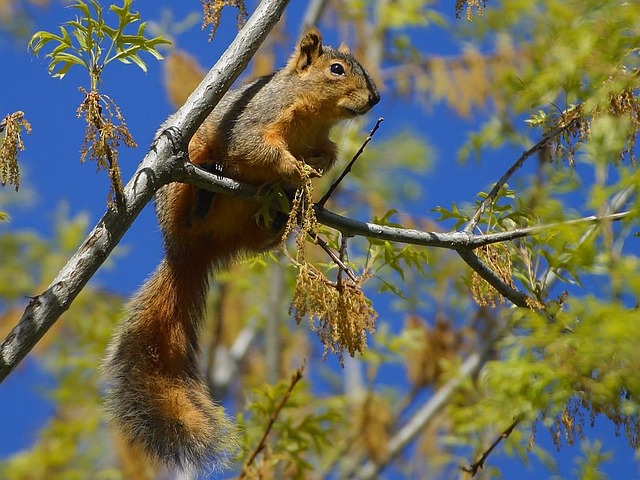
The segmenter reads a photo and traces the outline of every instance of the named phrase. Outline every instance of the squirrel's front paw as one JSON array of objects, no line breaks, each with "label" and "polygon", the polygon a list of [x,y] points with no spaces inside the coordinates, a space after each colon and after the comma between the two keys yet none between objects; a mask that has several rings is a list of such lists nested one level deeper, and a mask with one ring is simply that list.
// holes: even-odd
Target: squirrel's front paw
[{"label": "squirrel's front paw", "polygon": [[316,178],[322,176],[322,172],[317,170],[312,166],[307,163],[292,156],[289,162],[286,162],[286,166],[283,166],[280,173],[283,180],[288,184],[297,188],[302,185],[307,178]]},{"label": "squirrel's front paw", "polygon": [[320,178],[323,174],[322,170],[318,170],[312,166],[308,164],[305,164],[303,168],[305,169],[306,173],[306,175],[310,178]]}]

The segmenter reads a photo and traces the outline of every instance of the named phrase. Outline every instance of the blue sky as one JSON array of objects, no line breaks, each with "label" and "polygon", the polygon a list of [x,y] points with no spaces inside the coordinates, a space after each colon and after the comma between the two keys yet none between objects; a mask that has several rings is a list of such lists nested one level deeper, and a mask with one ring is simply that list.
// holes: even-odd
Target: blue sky
[{"label": "blue sky", "polygon": [[[10,212],[12,220],[6,228],[36,230],[50,236],[53,229],[55,215],[60,205],[67,204],[71,216],[87,212],[92,226],[103,213],[108,187],[107,175],[96,174],[93,164],[79,165],[78,154],[84,131],[84,124],[74,113],[83,96],[76,87],[87,85],[86,72],[74,68],[63,81],[48,76],[45,60],[26,53],[26,42],[18,43],[6,37],[0,37],[0,115],[18,110],[24,111],[33,128],[33,134],[25,138],[27,150],[21,154],[24,187],[35,194],[31,207],[20,207],[27,197],[22,193],[6,193],[12,204],[0,208]],[[435,152],[433,167],[424,181],[425,194],[419,204],[409,206],[417,211],[428,212],[435,206],[472,201],[476,192],[484,190],[510,166],[521,152],[517,150],[501,150],[484,154],[481,162],[472,161],[462,166],[457,160],[456,152],[465,140],[467,131],[477,126],[479,121],[461,118],[441,104],[425,108],[410,100],[395,98],[383,90],[382,100],[369,119],[372,126],[377,115],[386,118],[378,138],[384,139],[408,128],[424,136]],[[126,65],[115,65],[103,78],[104,92],[116,99],[138,144],[138,149],[122,148],[120,152],[124,180],[129,178],[151,142],[155,131],[172,110],[163,89],[160,63],[148,56],[148,74]],[[51,381],[28,359],[23,366],[0,386],[0,410],[4,413],[3,427],[0,431],[0,458],[28,446],[52,410],[41,397],[41,390]],[[93,281],[125,296],[138,287],[159,261],[161,254],[160,234],[150,204],[121,241],[127,255],[100,271]],[[223,25],[213,43],[207,42],[208,33],[197,26],[178,38],[178,45],[188,49],[204,65],[212,65],[229,43],[234,32],[235,19],[233,15],[223,17]],[[611,426],[599,418],[594,430],[586,429],[616,451],[616,460],[605,466],[611,478],[640,479],[638,464],[624,439],[616,437]],[[535,461],[532,467],[523,467],[519,459],[505,457],[499,448],[488,461],[505,467],[505,478],[554,478]],[[159,19],[162,6],[170,5],[178,19],[199,8],[199,2],[180,2],[139,0],[133,5],[146,19]],[[418,33],[419,42],[429,53],[450,54],[456,51],[456,45],[446,31],[435,27]],[[54,2],[54,6],[42,11],[34,9],[36,29],[56,30],[57,25],[69,19],[71,12]],[[293,0],[284,20],[288,31],[295,37],[306,2]],[[565,447],[558,456],[561,478],[572,478],[573,459],[580,447]],[[335,30],[325,30],[325,43],[336,43]],[[543,447],[551,445],[547,435],[541,431],[538,438]],[[289,51],[281,51],[279,64],[283,63]],[[465,20],[452,20],[455,29]]]}]

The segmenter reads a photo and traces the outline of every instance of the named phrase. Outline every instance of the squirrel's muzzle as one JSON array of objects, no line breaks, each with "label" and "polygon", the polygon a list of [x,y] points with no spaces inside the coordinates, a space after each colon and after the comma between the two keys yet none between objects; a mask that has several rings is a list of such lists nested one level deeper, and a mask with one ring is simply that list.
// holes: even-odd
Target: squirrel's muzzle
[{"label": "squirrel's muzzle", "polygon": [[367,103],[362,113],[365,113],[372,109],[375,105],[379,103],[381,97],[379,92],[374,82],[369,76],[365,74],[364,77],[366,82],[367,98]]},{"label": "squirrel's muzzle", "polygon": [[380,100],[380,95],[378,91],[374,85],[374,89],[369,94],[369,107],[371,108],[377,104]]},{"label": "squirrel's muzzle", "polygon": [[369,90],[369,96],[368,94],[369,104],[369,108],[371,108],[377,104],[380,100],[380,94],[375,84],[371,78],[367,74],[365,77],[367,80],[367,86]]}]

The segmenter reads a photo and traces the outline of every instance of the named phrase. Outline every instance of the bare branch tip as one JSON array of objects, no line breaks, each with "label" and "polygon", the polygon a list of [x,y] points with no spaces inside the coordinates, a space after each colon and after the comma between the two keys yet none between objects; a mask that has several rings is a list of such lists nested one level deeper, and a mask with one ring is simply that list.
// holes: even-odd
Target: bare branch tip
[{"label": "bare branch tip", "polygon": [[383,120],[383,117],[379,117],[374,126],[355,155],[352,158],[338,178],[331,186],[327,192],[318,203],[319,208],[323,208],[326,203],[342,181],[346,177],[357,160],[364,151],[368,143],[372,140],[373,136],[379,128]]}]

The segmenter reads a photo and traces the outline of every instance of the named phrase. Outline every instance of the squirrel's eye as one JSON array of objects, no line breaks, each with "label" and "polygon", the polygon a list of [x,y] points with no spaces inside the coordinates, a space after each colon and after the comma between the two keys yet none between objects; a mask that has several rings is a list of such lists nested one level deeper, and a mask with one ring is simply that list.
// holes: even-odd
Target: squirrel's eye
[{"label": "squirrel's eye", "polygon": [[335,74],[336,75],[344,75],[345,73],[344,67],[339,63],[335,63],[331,64],[330,69],[331,73]]}]

